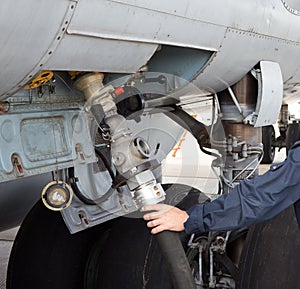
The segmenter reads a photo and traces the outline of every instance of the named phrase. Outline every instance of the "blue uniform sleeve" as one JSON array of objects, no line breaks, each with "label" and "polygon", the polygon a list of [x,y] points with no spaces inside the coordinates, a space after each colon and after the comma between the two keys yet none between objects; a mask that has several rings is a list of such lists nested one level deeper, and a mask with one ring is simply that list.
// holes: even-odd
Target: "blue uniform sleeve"
[{"label": "blue uniform sleeve", "polygon": [[288,158],[282,163],[271,166],[270,170],[265,173],[250,180],[245,179],[228,193],[221,196],[215,200],[209,203],[197,205],[188,210],[189,217],[185,223],[185,231],[189,234],[197,232],[231,230],[252,225],[272,218],[291,205],[300,199],[300,142],[297,142],[289,152]]}]

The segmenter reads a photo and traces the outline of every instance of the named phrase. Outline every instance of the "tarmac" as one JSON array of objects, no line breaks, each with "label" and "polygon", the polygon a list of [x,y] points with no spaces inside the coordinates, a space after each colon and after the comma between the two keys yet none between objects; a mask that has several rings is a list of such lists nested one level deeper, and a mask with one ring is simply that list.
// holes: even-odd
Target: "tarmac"
[{"label": "tarmac", "polygon": [[0,233],[0,289],[6,289],[5,285],[6,279],[7,268],[10,252],[13,245],[13,242],[17,233],[18,229],[19,228],[15,228]]},{"label": "tarmac", "polygon": [[[12,248],[15,237],[19,228],[17,228],[19,227],[12,229],[2,232],[0,232],[0,289],[6,289],[5,282],[6,282],[6,278],[7,268],[10,252]],[[279,152],[281,153],[276,153],[276,157],[274,162],[279,162],[284,160],[285,156],[284,152]],[[268,170],[269,166],[270,165],[261,165],[259,169],[259,173],[261,174]]]}]

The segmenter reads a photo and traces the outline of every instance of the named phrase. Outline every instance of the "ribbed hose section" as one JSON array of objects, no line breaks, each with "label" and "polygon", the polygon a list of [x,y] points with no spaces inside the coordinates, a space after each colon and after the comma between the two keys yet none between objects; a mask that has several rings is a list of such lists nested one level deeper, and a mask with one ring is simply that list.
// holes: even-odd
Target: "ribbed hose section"
[{"label": "ribbed hose section", "polygon": [[157,239],[163,256],[166,262],[169,271],[173,286],[173,289],[196,289],[196,285],[193,277],[191,271],[189,264],[178,233],[170,231],[164,231],[157,234]]}]

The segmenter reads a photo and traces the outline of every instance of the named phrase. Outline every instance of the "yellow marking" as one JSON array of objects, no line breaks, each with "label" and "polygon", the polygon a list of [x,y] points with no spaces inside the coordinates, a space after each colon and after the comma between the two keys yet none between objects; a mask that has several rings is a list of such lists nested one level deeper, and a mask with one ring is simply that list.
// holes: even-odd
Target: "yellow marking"
[{"label": "yellow marking", "polygon": [[[177,153],[181,148],[183,143],[186,138],[187,132],[189,131],[185,131],[182,136],[178,143],[173,149],[172,157],[174,157],[175,158]],[[197,114],[194,114],[192,115],[194,119],[195,118],[197,117]]]},{"label": "yellow marking", "polygon": [[36,88],[50,81],[53,77],[53,72],[49,70],[45,71],[43,71],[38,74],[33,80],[24,87],[24,89],[28,90],[31,89]]}]

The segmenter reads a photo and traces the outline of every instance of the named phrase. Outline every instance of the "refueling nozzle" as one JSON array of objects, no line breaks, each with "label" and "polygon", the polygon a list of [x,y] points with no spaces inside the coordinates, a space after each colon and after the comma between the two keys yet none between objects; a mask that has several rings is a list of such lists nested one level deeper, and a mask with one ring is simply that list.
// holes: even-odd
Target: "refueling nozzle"
[{"label": "refueling nozzle", "polygon": [[[115,89],[112,85],[104,87],[101,81],[103,78],[101,74],[86,74],[83,78],[76,81],[76,87],[84,93],[87,100],[86,109],[92,116],[98,125],[101,132],[103,123],[110,131],[110,144],[112,161],[118,173],[118,175],[114,181],[114,187],[117,188],[122,185],[126,184],[131,192],[134,201],[138,209],[147,204],[159,203],[165,199],[165,193],[152,171],[160,165],[159,161],[151,158],[151,149],[147,141],[140,136],[134,136],[128,124],[128,120],[120,112],[121,108],[116,103],[116,98]],[[127,101],[122,98],[123,104]]]}]

